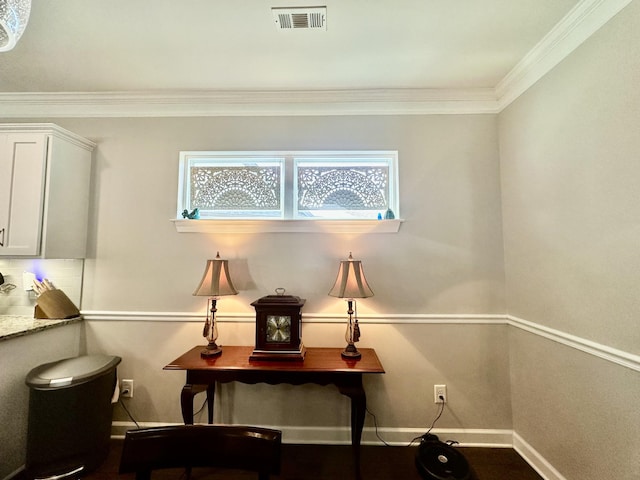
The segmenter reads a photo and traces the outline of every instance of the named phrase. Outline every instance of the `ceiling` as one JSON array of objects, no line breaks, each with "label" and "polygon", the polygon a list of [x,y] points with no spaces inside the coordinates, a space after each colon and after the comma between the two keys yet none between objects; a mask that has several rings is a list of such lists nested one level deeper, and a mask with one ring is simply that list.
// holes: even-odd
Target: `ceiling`
[{"label": "ceiling", "polygon": [[[0,92],[3,100],[25,98],[26,93],[92,95],[135,93],[139,95],[199,92],[240,95],[244,92],[351,92],[366,91],[385,92],[427,91],[492,92],[564,18],[582,4],[595,4],[594,0],[328,0],[269,0],[33,0],[30,21],[22,38],[12,51],[0,54]],[[306,6],[327,6],[326,31],[296,29],[286,32],[277,30],[271,7]]]}]

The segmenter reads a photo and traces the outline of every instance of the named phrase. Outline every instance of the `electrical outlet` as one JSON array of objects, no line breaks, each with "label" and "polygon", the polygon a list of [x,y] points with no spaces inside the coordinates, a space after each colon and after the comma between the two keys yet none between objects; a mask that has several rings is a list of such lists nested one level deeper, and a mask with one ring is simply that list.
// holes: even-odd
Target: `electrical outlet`
[{"label": "electrical outlet", "polygon": [[132,398],[133,396],[133,388],[134,380],[132,379],[123,379],[121,382],[121,396],[125,398]]},{"label": "electrical outlet", "polygon": [[446,385],[434,385],[434,403],[447,403],[447,390]]},{"label": "electrical outlet", "polygon": [[23,289],[26,291],[32,291],[33,289],[33,283],[36,279],[36,275],[34,273],[28,272],[24,271],[26,272],[23,272]]}]

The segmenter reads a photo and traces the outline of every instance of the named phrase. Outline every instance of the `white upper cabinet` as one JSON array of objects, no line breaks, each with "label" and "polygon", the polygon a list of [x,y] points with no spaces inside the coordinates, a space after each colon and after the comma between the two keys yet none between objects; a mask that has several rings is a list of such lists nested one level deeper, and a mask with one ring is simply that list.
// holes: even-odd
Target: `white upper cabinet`
[{"label": "white upper cabinet", "polygon": [[95,144],[53,124],[0,124],[0,256],[50,258],[85,258],[86,250],[92,155]]}]

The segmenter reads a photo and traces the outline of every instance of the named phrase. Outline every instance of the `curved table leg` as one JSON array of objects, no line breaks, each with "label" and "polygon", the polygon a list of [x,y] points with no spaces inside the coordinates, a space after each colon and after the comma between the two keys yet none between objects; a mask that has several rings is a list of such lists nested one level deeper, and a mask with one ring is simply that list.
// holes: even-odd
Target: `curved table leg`
[{"label": "curved table leg", "polygon": [[360,446],[362,434],[366,413],[366,395],[362,383],[362,375],[358,375],[354,374],[349,382],[341,383],[337,385],[341,394],[348,396],[351,400],[351,439],[355,470],[357,480],[361,478],[360,463]]},{"label": "curved table leg", "polygon": [[213,423],[213,407],[215,391],[215,384],[205,385],[185,384],[181,392],[181,408],[183,420],[185,424],[193,424],[193,400],[196,394],[200,393],[206,390],[207,394],[208,418],[208,423]]}]

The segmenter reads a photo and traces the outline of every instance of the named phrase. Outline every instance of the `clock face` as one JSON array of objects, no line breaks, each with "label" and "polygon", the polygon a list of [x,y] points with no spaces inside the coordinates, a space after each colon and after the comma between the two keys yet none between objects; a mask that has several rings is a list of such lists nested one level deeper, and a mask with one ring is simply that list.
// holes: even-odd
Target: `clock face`
[{"label": "clock face", "polygon": [[288,343],[291,339],[291,316],[279,315],[267,315],[266,320],[266,341],[269,343]]}]

